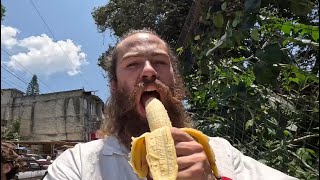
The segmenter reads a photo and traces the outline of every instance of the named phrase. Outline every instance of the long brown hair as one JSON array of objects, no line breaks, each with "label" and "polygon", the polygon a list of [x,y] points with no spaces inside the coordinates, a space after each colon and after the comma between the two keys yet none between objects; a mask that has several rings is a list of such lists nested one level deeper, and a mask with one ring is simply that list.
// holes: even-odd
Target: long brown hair
[{"label": "long brown hair", "polygon": [[[104,114],[105,119],[101,125],[100,131],[108,135],[114,135],[129,149],[132,136],[136,137],[149,130],[148,124],[146,119],[142,119],[136,111],[136,105],[134,100],[138,93],[141,92],[145,83],[141,82],[136,85],[136,86],[134,91],[130,94],[124,90],[119,89],[111,94],[105,105]],[[173,68],[174,78],[174,83],[173,87],[168,87],[158,80],[151,83],[155,83],[157,87],[157,91],[161,94],[161,97],[165,97],[162,101],[167,111],[174,127],[189,127],[190,126],[191,119],[185,111],[182,101],[185,96],[185,90],[182,79],[179,73],[177,59],[166,42],[169,53],[170,60]],[[110,81],[116,81],[117,77],[115,72],[117,59],[117,45],[105,59],[103,64],[108,74]],[[147,29],[141,30],[132,30],[123,37],[120,42],[129,36],[138,33],[147,33],[152,34],[160,38],[155,32]]]}]

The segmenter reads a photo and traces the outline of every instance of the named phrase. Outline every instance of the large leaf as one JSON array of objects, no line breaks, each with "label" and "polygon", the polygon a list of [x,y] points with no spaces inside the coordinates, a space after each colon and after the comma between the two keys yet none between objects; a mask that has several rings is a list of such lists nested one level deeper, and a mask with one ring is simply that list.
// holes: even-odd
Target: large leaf
[{"label": "large leaf", "polygon": [[254,29],[251,33],[252,40],[253,38],[255,41],[259,41],[259,31],[256,29]]},{"label": "large leaf", "polygon": [[224,17],[221,13],[217,13],[213,18],[214,25],[219,28],[222,28],[224,23]]},{"label": "large leaf", "polygon": [[281,49],[280,51],[280,47],[278,43],[268,44],[264,49],[258,49],[255,54],[258,58],[266,63],[271,64],[280,63],[283,57],[283,53]]},{"label": "large leaf", "polygon": [[256,77],[256,79],[257,83],[262,84],[269,84],[273,85],[276,84],[277,78],[279,75],[279,73],[280,71],[278,67],[268,64],[263,61],[260,61],[254,64],[254,68],[253,70]]},{"label": "large leaf", "polygon": [[258,12],[261,4],[261,0],[246,0],[245,3],[245,12],[251,12],[255,13],[253,12]]},{"label": "large leaf", "polygon": [[311,12],[313,5],[313,3],[308,0],[291,0],[290,3],[290,8],[293,13],[300,16],[304,16]]}]

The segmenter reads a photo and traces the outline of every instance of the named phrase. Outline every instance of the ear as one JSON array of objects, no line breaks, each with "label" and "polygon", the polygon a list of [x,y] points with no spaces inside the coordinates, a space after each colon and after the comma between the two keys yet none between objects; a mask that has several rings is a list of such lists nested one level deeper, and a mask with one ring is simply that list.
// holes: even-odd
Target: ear
[{"label": "ear", "polygon": [[12,167],[10,163],[6,163],[2,164],[2,171],[5,175],[6,174],[11,171]]},{"label": "ear", "polygon": [[110,88],[111,92],[113,92],[117,90],[117,84],[116,80],[111,80],[110,83]]}]

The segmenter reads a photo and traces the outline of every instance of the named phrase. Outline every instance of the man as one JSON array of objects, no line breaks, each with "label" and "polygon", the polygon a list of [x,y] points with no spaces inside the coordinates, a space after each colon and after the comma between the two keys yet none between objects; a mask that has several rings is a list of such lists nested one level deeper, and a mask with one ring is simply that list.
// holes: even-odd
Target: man
[{"label": "man", "polygon": [[[177,128],[191,126],[190,117],[186,114],[181,101],[184,97],[183,84],[178,72],[177,61],[167,45],[160,37],[150,30],[142,29],[144,30],[132,31],[124,36],[117,45],[109,57],[104,60],[103,64],[107,70],[110,81],[111,96],[106,105],[105,112],[105,121],[102,125],[102,131],[107,135],[105,138],[78,145],[71,149],[67,150],[56,159],[48,169],[48,174],[44,179],[76,179],[135,180],[139,179],[132,169],[129,163],[129,154],[131,143],[131,137],[137,137],[149,130],[146,118],[144,103],[151,95],[161,100],[167,110],[172,123],[175,128],[171,128],[171,133],[175,142],[179,170],[177,180],[236,179],[284,179],[295,179],[280,172],[264,165],[242,154],[225,140],[221,138],[210,138],[210,144],[216,156],[216,161],[221,177],[214,177],[210,169],[207,158],[201,145],[186,133]],[[152,179],[149,175],[148,179]]]},{"label": "man", "polygon": [[1,142],[1,180],[8,180],[13,179],[18,172],[24,166],[22,158],[14,151],[14,147],[10,144],[5,142]]}]

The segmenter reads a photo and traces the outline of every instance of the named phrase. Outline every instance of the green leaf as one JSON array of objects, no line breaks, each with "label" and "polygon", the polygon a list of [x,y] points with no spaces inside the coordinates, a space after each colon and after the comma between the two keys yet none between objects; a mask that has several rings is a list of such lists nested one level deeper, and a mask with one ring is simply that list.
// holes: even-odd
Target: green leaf
[{"label": "green leaf", "polygon": [[179,56],[180,55],[182,54],[184,49],[182,48],[184,47],[180,47],[176,49],[176,50]]},{"label": "green leaf", "polygon": [[315,153],[316,152],[311,149],[306,148],[307,153],[308,152],[312,155],[316,157],[317,157],[317,154]]},{"label": "green leaf", "polygon": [[300,80],[299,82],[299,78],[295,78],[289,77],[288,81],[289,80],[290,82],[294,82],[298,84],[299,84]]},{"label": "green leaf", "polygon": [[261,3],[261,0],[245,0],[245,12],[250,12],[254,13],[259,11]]},{"label": "green leaf", "polygon": [[201,71],[203,75],[208,75],[209,74],[209,70],[208,63],[206,59],[201,59],[200,68]]},{"label": "green leaf", "polygon": [[281,30],[282,31],[286,34],[289,35],[292,29],[292,24],[291,26],[289,25],[282,25]]},{"label": "green leaf", "polygon": [[279,49],[281,48],[278,43],[268,44],[263,50],[259,49],[256,51],[255,56],[259,58],[261,60],[269,64],[273,64],[278,63],[282,60],[283,56],[283,52]]},{"label": "green leaf", "polygon": [[236,18],[232,21],[232,27],[235,27],[239,24],[240,20]]},{"label": "green leaf", "polygon": [[224,2],[221,6],[221,10],[224,11],[227,9],[227,2]]},{"label": "green leaf", "polygon": [[253,71],[255,75],[257,83],[262,84],[268,84],[275,85],[280,72],[279,68],[270,64],[268,64],[263,61],[259,61],[253,65]]},{"label": "green leaf", "polygon": [[232,58],[232,62],[241,62],[245,60],[245,58],[244,57],[240,57],[238,58]]},{"label": "green leaf", "polygon": [[308,14],[312,11],[312,7],[313,7],[311,2],[307,0],[291,0],[290,3],[290,8],[293,13],[299,16],[304,16]]},{"label": "green leaf", "polygon": [[253,126],[254,122],[254,121],[255,120],[251,119],[247,121],[245,125],[245,130],[247,130]]},{"label": "green leaf", "polygon": [[283,132],[286,137],[288,137],[290,134],[291,133],[287,130],[284,130]]},{"label": "green leaf", "polygon": [[194,37],[194,40],[199,40],[200,39],[200,35],[198,35]]},{"label": "green leaf", "polygon": [[220,13],[216,14],[213,18],[213,22],[216,27],[221,28],[223,27],[224,22],[224,18],[222,14]]},{"label": "green leaf", "polygon": [[236,27],[241,21],[241,16],[242,18],[243,14],[241,11],[236,11],[235,13],[235,17],[232,22],[232,27]]},{"label": "green leaf", "polygon": [[251,36],[255,41],[259,41],[260,37],[259,39],[259,34],[258,29],[254,29],[251,33]]},{"label": "green leaf", "polygon": [[301,160],[305,162],[310,159],[311,159],[310,153],[308,152],[306,148],[299,148],[296,153],[297,153],[297,154]]},{"label": "green leaf", "polygon": [[312,30],[312,34],[311,35],[313,39],[313,40],[317,42],[319,39],[319,31]]}]

